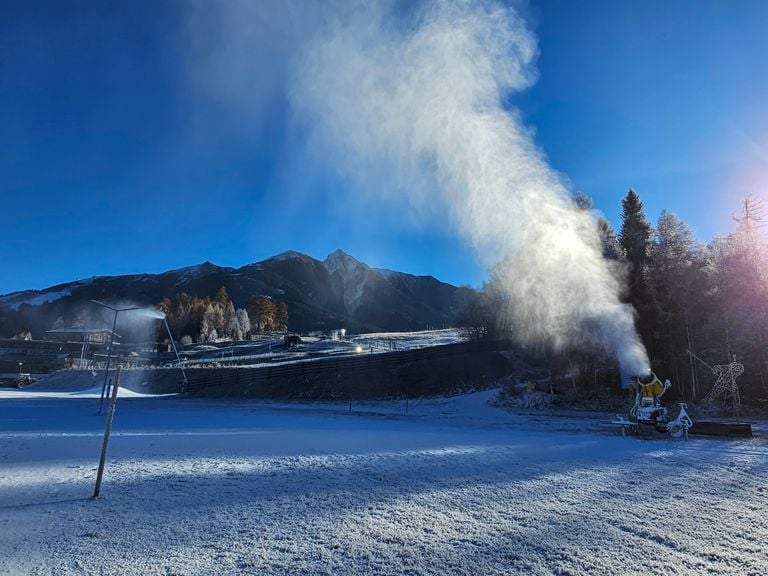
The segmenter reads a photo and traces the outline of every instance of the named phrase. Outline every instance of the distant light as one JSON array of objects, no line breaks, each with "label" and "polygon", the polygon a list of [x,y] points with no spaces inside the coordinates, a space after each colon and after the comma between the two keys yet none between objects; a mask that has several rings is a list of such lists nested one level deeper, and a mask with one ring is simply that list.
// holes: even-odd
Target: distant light
[{"label": "distant light", "polygon": [[358,354],[359,353],[363,351],[363,348],[360,346],[356,346],[355,350]]}]

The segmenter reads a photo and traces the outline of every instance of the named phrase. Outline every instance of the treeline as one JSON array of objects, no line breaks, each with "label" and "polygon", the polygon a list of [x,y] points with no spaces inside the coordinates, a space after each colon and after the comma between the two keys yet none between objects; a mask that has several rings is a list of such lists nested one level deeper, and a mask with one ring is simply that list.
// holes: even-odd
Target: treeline
[{"label": "treeline", "polygon": [[286,302],[276,302],[267,296],[259,295],[251,296],[245,308],[236,308],[230,299],[225,288],[221,287],[214,298],[192,296],[182,292],[170,298],[164,298],[157,307],[164,312],[169,325],[175,336],[188,342],[208,342],[220,340],[246,340],[256,333],[268,331],[287,331],[288,317],[288,308]]},{"label": "treeline", "polygon": [[[763,202],[746,197],[734,217],[734,229],[730,234],[713,238],[707,245],[698,241],[691,227],[674,214],[663,211],[655,227],[647,220],[641,199],[635,191],[630,190],[622,202],[621,228],[618,234],[605,219],[600,218],[598,224],[605,257],[617,263],[615,268],[627,289],[622,299],[635,307],[637,329],[648,351],[653,369],[660,376],[672,380],[678,397],[699,400],[711,390],[714,380],[710,367],[736,360],[744,364],[745,371],[739,382],[743,400],[755,403],[768,398],[768,245],[763,230],[766,216]],[[463,323],[474,338],[515,337],[515,327],[507,316],[503,286],[492,271],[491,278],[476,299],[468,303]],[[596,381],[595,370],[612,368],[617,383],[618,375],[609,360],[596,353],[576,348],[555,353],[545,350],[548,360],[565,371],[577,371],[581,386],[590,386]],[[591,210],[591,202],[582,196],[575,200],[581,209]]]},{"label": "treeline", "polygon": [[739,212],[734,215],[734,230],[726,236],[718,236],[705,245],[697,240],[690,226],[673,214],[663,211],[654,229],[647,220],[639,196],[631,189],[622,204],[622,224],[619,241],[629,274],[627,300],[638,311],[637,328],[648,350],[652,365],[658,373],[668,375],[689,398],[698,399],[709,392],[714,382],[710,366],[730,363],[734,358],[745,365],[745,374],[738,382],[746,399],[755,401],[767,397],[768,357],[766,347],[766,330],[768,326],[768,244],[761,231],[765,217],[763,204],[750,197],[743,199]]}]

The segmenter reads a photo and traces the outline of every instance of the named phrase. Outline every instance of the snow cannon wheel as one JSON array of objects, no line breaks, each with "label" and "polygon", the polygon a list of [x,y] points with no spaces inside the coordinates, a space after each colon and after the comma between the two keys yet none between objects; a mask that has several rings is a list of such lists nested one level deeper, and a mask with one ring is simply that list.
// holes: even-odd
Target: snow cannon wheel
[{"label": "snow cannon wheel", "polygon": [[681,424],[676,422],[672,424],[668,427],[668,432],[671,437],[677,439],[683,437],[684,435],[687,436],[685,427]]}]

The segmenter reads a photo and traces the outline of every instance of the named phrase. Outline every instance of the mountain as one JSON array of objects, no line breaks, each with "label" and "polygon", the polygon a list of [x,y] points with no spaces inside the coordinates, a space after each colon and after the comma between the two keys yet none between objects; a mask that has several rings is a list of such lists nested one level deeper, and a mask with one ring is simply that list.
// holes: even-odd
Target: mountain
[{"label": "mountain", "polygon": [[252,295],[264,295],[287,303],[289,311],[289,330],[300,332],[346,328],[352,332],[416,330],[454,324],[470,289],[456,287],[429,276],[419,276],[388,270],[375,269],[338,249],[322,261],[296,251],[288,251],[259,262],[237,268],[221,267],[209,262],[162,273],[96,277],[50,287],[39,291],[24,291],[0,296],[0,336],[8,336],[23,330],[30,330],[37,338],[61,316],[67,325],[73,323],[79,311],[93,299],[111,303],[127,302],[144,305],[153,305],[180,292],[202,297],[215,295],[220,286],[224,286],[236,306],[243,307]]}]

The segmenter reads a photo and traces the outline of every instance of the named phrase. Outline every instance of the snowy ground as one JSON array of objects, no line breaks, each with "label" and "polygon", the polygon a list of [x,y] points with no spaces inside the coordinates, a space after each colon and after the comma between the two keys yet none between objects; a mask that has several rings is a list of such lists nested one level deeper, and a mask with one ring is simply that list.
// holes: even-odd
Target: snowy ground
[{"label": "snowy ground", "polygon": [[404,350],[457,343],[466,340],[466,336],[461,329],[451,328],[452,329],[432,330],[413,332],[392,332],[352,335],[348,338],[352,342],[374,350]]},{"label": "snowy ground", "polygon": [[411,332],[392,332],[349,335],[341,340],[331,340],[327,338],[303,337],[302,343],[296,347],[288,350],[283,347],[283,337],[227,344],[222,343],[217,346],[201,345],[181,351],[181,356],[187,359],[182,361],[185,366],[208,365],[248,366],[254,367],[297,362],[320,356],[355,355],[362,352],[375,354],[397,350],[407,350],[456,343],[465,341],[466,337],[461,329],[448,329]]},{"label": "snowy ground", "polygon": [[8,391],[0,395],[0,574],[740,574],[768,574],[768,443],[763,439],[730,441],[693,438],[689,442],[625,439],[600,427],[600,421],[572,416],[549,427],[546,417],[517,416],[486,405],[489,393],[411,403],[382,403],[359,405],[301,405],[130,397],[120,398],[101,499],[90,500],[104,422],[93,398]]}]

